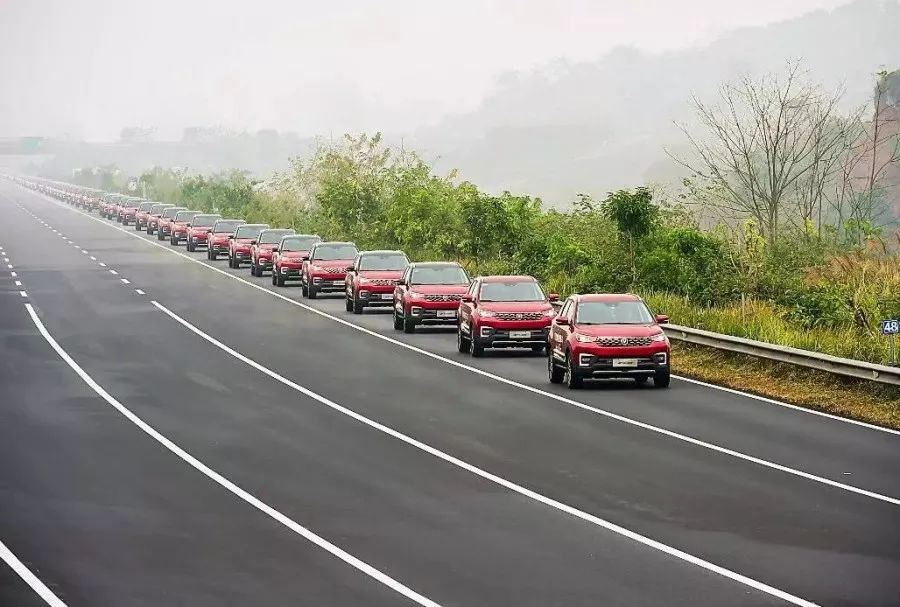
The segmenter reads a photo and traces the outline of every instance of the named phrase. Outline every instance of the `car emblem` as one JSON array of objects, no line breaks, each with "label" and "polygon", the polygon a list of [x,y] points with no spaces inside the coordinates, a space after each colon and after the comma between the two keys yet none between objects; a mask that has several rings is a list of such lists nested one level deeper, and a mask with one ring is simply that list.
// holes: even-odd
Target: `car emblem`
[{"label": "car emblem", "polygon": [[516,319],[518,320],[522,320],[524,318],[523,314],[519,313],[520,314],[516,314]]},{"label": "car emblem", "polygon": [[628,338],[626,337],[624,337],[620,339],[620,344],[623,345],[627,345],[628,343]]}]

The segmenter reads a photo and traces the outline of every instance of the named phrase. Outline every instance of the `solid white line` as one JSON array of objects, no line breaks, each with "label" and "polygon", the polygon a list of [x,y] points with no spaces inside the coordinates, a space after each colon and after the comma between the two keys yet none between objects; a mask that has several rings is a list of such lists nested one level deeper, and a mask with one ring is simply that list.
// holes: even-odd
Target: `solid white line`
[{"label": "solid white line", "polygon": [[99,266],[103,267],[107,267],[105,263],[103,262],[99,262]]},{"label": "solid white line", "polygon": [[145,292],[143,290],[139,289],[135,289],[135,292],[140,295],[145,295]]},{"label": "solid white line", "polygon": [[328,541],[262,501],[212,469],[161,434],[113,397],[73,360],[67,352],[59,345],[46,328],[30,304],[26,304],[27,311],[38,330],[53,349],[83,381],[110,405],[149,436],[192,467],[239,498],[324,550],[417,604],[428,607],[441,607],[437,603],[415,592],[408,587]]},{"label": "solid white line", "polygon": [[[832,487],[874,499],[900,506],[900,499],[880,494],[818,476],[698,439],[627,417],[524,384],[457,361],[384,335],[327,313],[208,264],[186,254],[145,238],[138,234],[123,229],[75,209],[69,209],[99,223],[190,261],[300,308],[386,342],[470,372],[571,406],[586,411],[725,455]],[[899,435],[900,431],[868,425],[864,427]],[[836,417],[837,421],[848,422],[854,421]],[[753,398],[753,395],[737,392],[739,395]],[[798,411],[811,412],[799,407]],[[47,200],[56,204],[52,199]]]},{"label": "solid white line", "polygon": [[15,280],[15,286],[22,286],[22,285],[21,281],[17,280]]},{"label": "solid white line", "polygon": [[81,250],[82,254],[86,254],[90,253],[86,250],[83,249]]},{"label": "solid white line", "polygon": [[[69,209],[94,221],[135,238],[141,241],[198,264],[206,268],[307,311],[386,342],[480,376],[587,411],[605,417],[725,455],[832,487],[899,506],[900,499],[895,498],[812,474],[698,439],[627,417],[497,375],[381,334],[285,296],[262,286],[213,266],[191,256],[147,239],[140,235],[107,223],[102,220],[75,209]],[[863,425],[868,428],[893,434],[900,435],[900,431],[868,425]],[[753,395],[734,391],[739,395],[753,398]],[[844,418],[834,417],[838,421],[853,422]],[[798,408],[797,410],[809,413],[809,409]]]},{"label": "solid white line", "polygon": [[810,606],[815,604],[795,596],[647,537],[531,490],[464,461],[352,410],[302,386],[236,351],[208,334],[154,300],[152,304],[165,314],[203,339],[235,358],[281,383],[336,411],[437,458],[516,493],[649,547],[701,568],[796,605]]},{"label": "solid white line", "polygon": [[23,298],[27,298],[27,292],[23,290],[20,291],[20,296]]},{"label": "solid white line", "polygon": [[124,278],[120,279],[123,284],[130,284],[130,281],[127,279]]},{"label": "solid white line", "polygon": [[110,274],[116,275],[119,273],[111,268],[109,271]]},{"label": "solid white line", "polygon": [[94,256],[90,256],[90,259],[93,261],[97,261],[97,258]]},{"label": "solid white line", "polygon": [[18,277],[17,276],[17,273],[13,271],[14,272],[10,272],[11,276],[14,278]]},{"label": "solid white line", "polygon": [[51,607],[66,607],[66,604],[60,599],[20,561],[2,541],[0,541],[0,558],[27,584]]}]

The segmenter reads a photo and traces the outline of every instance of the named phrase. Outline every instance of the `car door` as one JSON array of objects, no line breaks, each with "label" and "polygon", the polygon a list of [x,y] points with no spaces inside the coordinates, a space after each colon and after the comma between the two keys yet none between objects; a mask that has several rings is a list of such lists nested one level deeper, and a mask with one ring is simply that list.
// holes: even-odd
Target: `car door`
[{"label": "car door", "polygon": [[459,317],[459,322],[461,326],[467,327],[470,333],[472,329],[471,324],[473,311],[477,304],[478,293],[480,289],[481,281],[477,279],[474,279],[464,297],[465,298],[470,298],[472,301],[461,300],[458,313]]},{"label": "car door", "polygon": [[351,270],[348,270],[345,279],[345,290],[348,298],[354,299],[356,295],[356,282],[361,261],[362,254],[357,254],[351,266]]},{"label": "car door", "polygon": [[401,311],[405,310],[405,295],[409,287],[409,283],[412,273],[412,266],[407,266],[397,285],[395,286],[394,295],[394,305],[395,309],[399,309]]},{"label": "car door", "polygon": [[305,285],[308,281],[308,276],[309,268],[315,256],[317,245],[313,245],[308,254],[307,257],[303,262],[301,268],[301,283]]},{"label": "car door", "polygon": [[567,299],[559,313],[551,325],[550,336],[550,346],[551,350],[556,352],[560,355],[564,355],[565,345],[571,331],[571,323],[575,316],[576,303],[572,297]]}]

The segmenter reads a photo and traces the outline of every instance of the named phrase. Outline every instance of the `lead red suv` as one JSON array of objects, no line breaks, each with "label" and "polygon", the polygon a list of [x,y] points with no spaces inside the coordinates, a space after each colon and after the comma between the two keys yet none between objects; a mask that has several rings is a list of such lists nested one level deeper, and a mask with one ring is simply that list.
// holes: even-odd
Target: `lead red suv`
[{"label": "lead red suv", "polygon": [[538,281],[530,276],[489,276],[476,278],[460,304],[457,338],[459,352],[468,352],[473,356],[481,356],[485,348],[529,348],[540,353],[546,349],[550,326],[555,313],[551,302],[559,299],[555,294],[545,295]]},{"label": "lead red suv", "polygon": [[395,286],[409,264],[409,260],[404,252],[397,250],[375,250],[360,252],[348,270],[346,278],[346,310],[361,315],[365,307],[392,306]]},{"label": "lead red suv", "polygon": [[628,377],[643,385],[652,376],[655,388],[669,387],[671,355],[670,344],[660,325],[668,322],[668,316],[652,314],[641,298],[630,294],[572,295],[565,303],[553,323],[549,339],[548,368],[549,380],[553,383],[565,383],[571,388],[580,387],[584,379]]},{"label": "lead red suv", "polygon": [[239,268],[242,263],[249,261],[251,248],[252,244],[256,239],[261,231],[270,227],[268,224],[244,224],[237,227],[229,241],[228,259],[230,268]]},{"label": "lead red suv", "polygon": [[207,245],[207,258],[211,261],[216,261],[218,254],[229,254],[230,241],[236,229],[247,222],[243,220],[233,219],[219,219],[213,225],[209,234]]},{"label": "lead red suv", "polygon": [[189,252],[195,252],[198,247],[206,247],[208,243],[209,234],[215,222],[222,217],[217,214],[198,214],[193,217],[191,221],[187,224],[186,243],[186,250]]},{"label": "lead red suv", "polygon": [[332,241],[316,243],[310,251],[308,260],[304,261],[301,273],[301,284],[302,294],[311,299],[315,299],[319,293],[339,293],[344,292],[347,269],[358,254],[357,246],[350,242],[340,242]]},{"label": "lead red suv", "polygon": [[393,297],[394,329],[413,334],[417,325],[457,325],[459,303],[470,286],[470,279],[460,264],[452,262],[416,262],[409,265],[396,286]]},{"label": "lead red suv", "polygon": [[303,235],[294,234],[283,237],[277,247],[273,248],[274,256],[272,278],[272,284],[278,286],[285,286],[286,281],[295,279],[300,280],[303,263],[308,257],[310,249],[317,243],[323,240],[317,235]]},{"label": "lead red suv", "polygon": [[264,276],[264,272],[273,268],[273,261],[274,251],[284,236],[291,235],[296,232],[292,229],[270,229],[262,230],[258,236],[255,242],[251,243],[250,262],[250,267],[251,275],[258,277]]},{"label": "lead red suv", "polygon": [[170,207],[163,210],[163,211],[157,222],[157,236],[158,240],[163,240],[171,235],[172,224],[175,216],[178,212],[186,210],[186,207]]}]

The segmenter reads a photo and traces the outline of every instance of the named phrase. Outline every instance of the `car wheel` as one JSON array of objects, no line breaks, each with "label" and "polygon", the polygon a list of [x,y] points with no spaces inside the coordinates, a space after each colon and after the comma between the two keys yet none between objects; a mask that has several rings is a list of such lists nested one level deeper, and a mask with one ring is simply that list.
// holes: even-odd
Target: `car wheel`
[{"label": "car wheel", "polygon": [[277,277],[277,272],[274,268],[273,270],[272,275],[272,285],[275,286],[277,285],[277,281],[278,275]]},{"label": "car wheel", "polygon": [[556,363],[553,357],[552,351],[548,353],[547,359],[548,375],[550,383],[559,384],[563,382],[565,374],[565,370]]},{"label": "car wheel", "polygon": [[459,353],[467,353],[470,347],[469,340],[463,335],[461,327],[458,326],[457,335],[457,345]]},{"label": "car wheel", "polygon": [[657,371],[654,376],[654,388],[668,388],[670,384],[670,371],[668,369],[661,371]]},{"label": "car wheel", "polygon": [[217,252],[212,250],[208,250],[208,256],[211,262],[212,261],[216,261],[217,259]]},{"label": "car wheel", "polygon": [[348,312],[353,312],[354,310],[354,305],[350,295],[346,293],[345,294],[345,310]]},{"label": "car wheel", "polygon": [[277,277],[273,272],[273,277],[276,277],[276,285],[279,287],[284,287],[285,285],[285,277],[281,274],[277,274]]},{"label": "car wheel", "polygon": [[403,319],[403,329],[404,333],[410,334],[415,333],[415,322],[414,318],[410,315],[404,314]]},{"label": "car wheel", "polygon": [[469,352],[471,356],[475,357],[479,357],[483,356],[484,350],[484,346],[478,340],[472,332],[470,327],[470,334],[468,339],[469,343]]},{"label": "car wheel", "polygon": [[576,389],[582,387],[583,383],[582,378],[576,375],[574,371],[574,362],[567,354],[564,372],[564,383],[571,389]]},{"label": "car wheel", "polygon": [[301,294],[304,298],[309,296],[308,295],[308,288],[306,284],[306,283],[301,280]]},{"label": "car wheel", "polygon": [[358,298],[354,298],[352,304],[352,312],[355,314],[362,314],[364,310],[364,306],[362,301]]},{"label": "car wheel", "polygon": [[401,316],[397,312],[396,307],[393,311],[394,329],[397,330],[403,330],[403,320]]},{"label": "car wheel", "polygon": [[192,241],[188,239],[186,246],[187,251],[189,252],[193,252],[195,251],[195,247]]},{"label": "car wheel", "polygon": [[309,285],[307,288],[307,297],[310,299],[316,299],[318,294],[318,292],[317,288],[313,285]]},{"label": "car wheel", "polygon": [[135,230],[137,231],[141,231],[141,227],[139,223],[137,221],[135,224]]}]

